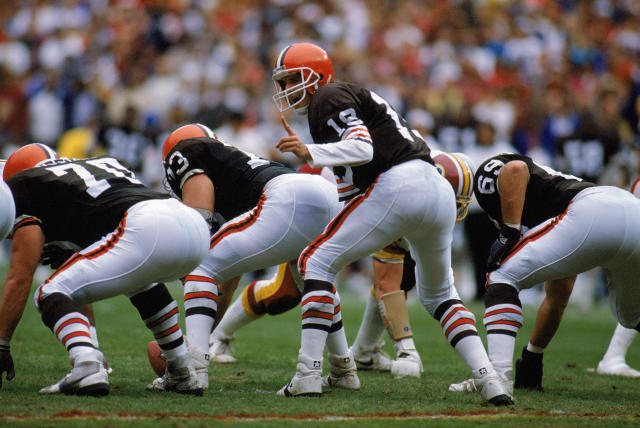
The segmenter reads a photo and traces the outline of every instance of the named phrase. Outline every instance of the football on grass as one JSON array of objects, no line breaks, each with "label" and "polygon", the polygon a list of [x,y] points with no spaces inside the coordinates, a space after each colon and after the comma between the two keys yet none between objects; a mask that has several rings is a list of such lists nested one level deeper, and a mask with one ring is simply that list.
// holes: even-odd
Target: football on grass
[{"label": "football on grass", "polygon": [[166,367],[166,361],[162,353],[161,349],[156,341],[150,341],[147,346],[148,359],[155,373],[160,377],[164,375]]}]

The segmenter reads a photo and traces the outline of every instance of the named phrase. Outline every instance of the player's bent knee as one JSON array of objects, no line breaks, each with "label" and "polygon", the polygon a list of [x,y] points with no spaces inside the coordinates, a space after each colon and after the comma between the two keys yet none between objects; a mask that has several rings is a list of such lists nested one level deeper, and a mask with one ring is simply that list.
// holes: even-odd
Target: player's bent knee
[{"label": "player's bent knee", "polygon": [[495,306],[494,305],[507,303],[521,306],[521,303],[518,296],[518,290],[514,287],[508,284],[502,283],[495,283],[489,285],[486,290],[484,299],[485,303],[485,307]]},{"label": "player's bent knee", "polygon": [[48,328],[52,329],[56,322],[66,314],[74,312],[81,312],[80,306],[66,295],[61,293],[54,293],[41,300],[39,304],[39,309],[41,313],[41,317],[43,322]]},{"label": "player's bent knee", "polygon": [[300,303],[301,296],[299,294],[296,296],[286,295],[275,298],[269,299],[264,303],[265,308],[265,312],[270,315],[277,315],[286,312],[295,307]]}]

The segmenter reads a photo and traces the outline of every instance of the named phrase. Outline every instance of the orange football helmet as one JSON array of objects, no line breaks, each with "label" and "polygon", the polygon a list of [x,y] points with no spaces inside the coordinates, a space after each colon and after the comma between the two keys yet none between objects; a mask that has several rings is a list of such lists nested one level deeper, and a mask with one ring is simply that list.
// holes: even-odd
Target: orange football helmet
[{"label": "orange football helmet", "polygon": [[432,157],[439,172],[447,179],[453,188],[456,195],[456,204],[457,208],[456,223],[462,220],[467,216],[469,205],[473,199],[473,185],[475,166],[470,158],[466,155],[462,153],[453,153],[439,152]]},{"label": "orange football helmet", "polygon": [[[307,92],[313,94],[319,87],[334,81],[334,70],[332,62],[325,50],[312,43],[297,43],[288,46],[281,51],[278,57],[272,76],[276,89],[273,99],[276,105],[281,112],[294,108],[305,98]],[[283,78],[294,73],[299,73],[300,83],[285,90]],[[295,101],[296,95],[302,91],[302,96]]]},{"label": "orange football helmet", "polygon": [[162,149],[162,158],[165,162],[168,154],[179,142],[187,139],[203,137],[217,138],[215,134],[211,129],[204,125],[199,123],[194,123],[185,125],[173,131],[164,141]]},{"label": "orange football helmet", "polygon": [[37,166],[42,161],[59,158],[56,152],[50,147],[41,143],[33,143],[24,146],[15,151],[7,160],[3,172],[3,179],[6,181],[14,175],[26,169]]}]

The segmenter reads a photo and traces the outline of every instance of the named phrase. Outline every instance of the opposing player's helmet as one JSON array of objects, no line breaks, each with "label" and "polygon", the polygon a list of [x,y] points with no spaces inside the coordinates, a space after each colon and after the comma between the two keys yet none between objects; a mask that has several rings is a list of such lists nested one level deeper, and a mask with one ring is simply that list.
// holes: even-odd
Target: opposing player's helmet
[{"label": "opposing player's helmet", "polygon": [[456,223],[462,220],[468,215],[468,208],[473,199],[473,185],[475,166],[470,158],[466,155],[462,153],[452,153],[440,152],[433,157],[433,159],[437,167],[440,172],[449,182],[453,188],[456,195],[457,210]]},{"label": "opposing player's helmet", "polygon": [[57,153],[50,147],[44,144],[38,143],[33,143],[24,146],[15,151],[7,160],[3,172],[3,177],[5,181],[12,177],[14,175],[26,169],[34,167],[43,161],[53,159],[58,159]]},{"label": "opposing player's helmet", "polygon": [[[273,80],[276,86],[276,93],[273,97],[274,102],[281,112],[294,108],[305,98],[307,92],[312,94],[320,87],[334,80],[334,70],[332,62],[325,50],[312,43],[297,43],[288,46],[280,52],[272,76]],[[300,73],[300,83],[287,89],[282,78],[295,73]],[[296,95],[302,91],[302,96],[296,100]],[[292,104],[291,100],[295,100]]]},{"label": "opposing player's helmet", "polygon": [[188,139],[202,137],[217,138],[215,134],[211,129],[204,125],[199,123],[194,123],[185,125],[173,131],[164,141],[162,151],[162,158],[165,162],[169,153],[179,142]]}]

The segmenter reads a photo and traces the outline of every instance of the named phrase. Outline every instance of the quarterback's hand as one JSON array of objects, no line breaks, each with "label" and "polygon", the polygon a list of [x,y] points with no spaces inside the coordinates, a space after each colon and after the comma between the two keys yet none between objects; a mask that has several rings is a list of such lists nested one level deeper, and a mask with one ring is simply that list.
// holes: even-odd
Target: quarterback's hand
[{"label": "quarterback's hand", "polygon": [[295,133],[291,128],[286,121],[284,117],[280,117],[284,127],[288,134],[287,136],[281,138],[276,144],[276,148],[282,152],[292,152],[297,156],[307,161],[312,160],[311,154],[309,152],[306,145],[301,141],[299,139]]},{"label": "quarterback's hand", "polygon": [[497,269],[505,256],[514,246],[519,241],[520,235],[520,230],[503,224],[500,230],[498,239],[493,243],[490,249],[490,254],[487,263],[487,272],[491,272]]},{"label": "quarterback's hand", "polygon": [[2,376],[6,371],[6,379],[9,381],[13,379],[15,375],[13,361],[9,351],[8,347],[0,346],[0,389],[2,386]]},{"label": "quarterback's hand", "polygon": [[43,265],[49,265],[51,268],[56,270],[70,258],[75,252],[73,249],[63,248],[57,245],[49,244],[44,246],[40,260]]}]

